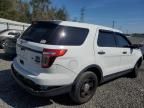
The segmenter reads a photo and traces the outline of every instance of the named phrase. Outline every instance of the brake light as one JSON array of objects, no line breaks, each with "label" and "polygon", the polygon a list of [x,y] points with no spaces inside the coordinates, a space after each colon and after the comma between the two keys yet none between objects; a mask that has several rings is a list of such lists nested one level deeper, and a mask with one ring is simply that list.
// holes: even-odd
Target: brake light
[{"label": "brake light", "polygon": [[51,66],[57,57],[62,56],[68,51],[65,49],[43,49],[42,60],[42,68],[47,68]]}]

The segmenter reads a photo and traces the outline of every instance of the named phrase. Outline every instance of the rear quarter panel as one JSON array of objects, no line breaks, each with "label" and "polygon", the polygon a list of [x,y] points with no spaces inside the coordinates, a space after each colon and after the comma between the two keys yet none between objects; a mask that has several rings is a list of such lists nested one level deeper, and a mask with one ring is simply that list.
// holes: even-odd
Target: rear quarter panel
[{"label": "rear quarter panel", "polygon": [[67,51],[65,55],[61,57],[59,57],[55,60],[54,64],[59,64],[69,69],[75,73],[77,77],[77,73],[78,75],[80,72],[81,71],[88,66],[92,64],[95,64],[95,59],[94,61],[95,56],[93,46],[93,44],[95,36],[96,29],[95,26],[89,26],[89,33],[86,39],[82,45],[78,46],[63,46],[64,49],[67,49]]},{"label": "rear quarter panel", "polygon": [[[38,74],[42,73],[41,72],[52,74],[52,71],[49,70],[54,69],[53,66],[60,66],[70,71],[64,71],[59,73],[61,73],[66,74],[74,78],[72,78],[74,81],[77,76],[83,69],[92,64],[95,64],[95,57],[93,44],[96,32],[96,27],[94,25],[90,25],[86,26],[79,25],[75,27],[82,27],[90,29],[86,39],[82,45],[78,46],[74,46],[56,45],[50,45],[35,43],[31,42],[27,42],[21,45],[38,51],[43,51],[43,48],[52,49],[67,49],[67,51],[65,55],[60,57],[57,57],[52,66],[52,67],[44,69],[45,68],[41,68],[41,63],[37,64],[32,63],[31,56],[32,55],[36,55],[42,57],[42,52],[41,54],[30,52],[32,51],[27,51],[27,56],[30,59],[26,60],[26,66],[20,66],[27,70],[34,71],[31,73],[39,75]],[[21,44],[20,41],[22,39],[18,39],[17,44]],[[17,58],[17,62],[19,62],[19,55]],[[17,53],[19,52],[17,46]],[[70,73],[68,72],[72,72],[72,74]]]}]

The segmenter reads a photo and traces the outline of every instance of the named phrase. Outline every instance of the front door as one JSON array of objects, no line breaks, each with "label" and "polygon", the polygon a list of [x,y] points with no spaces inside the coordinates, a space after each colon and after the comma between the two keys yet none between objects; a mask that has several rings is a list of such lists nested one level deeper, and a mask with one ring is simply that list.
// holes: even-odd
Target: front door
[{"label": "front door", "polygon": [[115,33],[116,40],[117,42],[117,46],[120,52],[121,56],[121,66],[122,70],[126,70],[132,68],[133,68],[133,63],[134,59],[133,55],[134,53],[133,49],[129,48],[128,46],[132,45],[131,44],[124,35],[117,33]]}]

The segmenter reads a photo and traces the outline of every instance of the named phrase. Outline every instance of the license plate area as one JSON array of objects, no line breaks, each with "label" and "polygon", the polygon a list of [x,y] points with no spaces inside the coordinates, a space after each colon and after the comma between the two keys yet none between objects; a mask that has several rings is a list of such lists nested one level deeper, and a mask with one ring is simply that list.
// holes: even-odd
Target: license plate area
[{"label": "license plate area", "polygon": [[[40,62],[41,64],[41,58],[42,54],[40,53],[37,52],[39,51],[31,49],[28,47],[23,46],[19,45],[18,44],[16,51],[17,49],[18,62],[23,66],[33,68],[31,67],[36,67],[41,66]],[[22,61],[24,62],[21,62]]]}]

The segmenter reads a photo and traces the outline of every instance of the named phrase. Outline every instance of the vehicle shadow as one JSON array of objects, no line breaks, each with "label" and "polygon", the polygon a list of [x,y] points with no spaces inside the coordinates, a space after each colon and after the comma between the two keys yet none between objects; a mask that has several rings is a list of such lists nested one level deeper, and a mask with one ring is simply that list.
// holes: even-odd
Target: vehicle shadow
[{"label": "vehicle shadow", "polygon": [[[0,59],[2,59],[2,60],[11,61],[14,59],[14,56],[7,55],[5,53],[1,51],[0,53]],[[1,50],[1,49],[0,49]]]},{"label": "vehicle shadow", "polygon": [[[26,92],[18,85],[12,77],[10,71],[11,71],[9,68],[8,70],[4,70],[0,71],[0,100],[2,100],[0,104],[4,105],[2,103],[2,102],[5,103],[10,106],[16,108],[23,108],[40,107],[46,106],[49,107],[56,107],[58,105],[63,105],[67,107],[70,106],[76,106],[76,104],[71,101],[68,95],[64,95],[52,97],[40,97],[34,96]],[[105,84],[115,80],[115,79],[108,81],[100,85],[101,86]],[[125,75],[123,76],[117,78],[126,77],[128,77]],[[141,71],[143,70],[142,68]]]},{"label": "vehicle shadow", "polygon": [[71,101],[67,95],[58,96],[54,97],[43,97],[45,98],[41,97],[37,97],[30,94],[26,92],[22,89],[17,84],[12,77],[10,71],[10,69],[6,70],[0,71],[0,99],[6,103],[10,106],[16,108],[26,108],[47,106],[54,105],[55,102],[55,106],[57,104],[65,105],[68,106],[73,105],[75,104],[71,102]]}]

